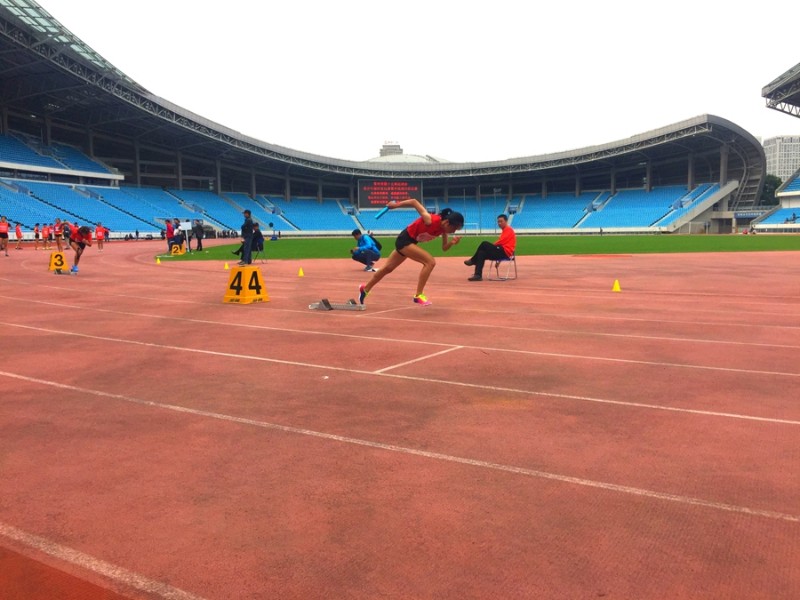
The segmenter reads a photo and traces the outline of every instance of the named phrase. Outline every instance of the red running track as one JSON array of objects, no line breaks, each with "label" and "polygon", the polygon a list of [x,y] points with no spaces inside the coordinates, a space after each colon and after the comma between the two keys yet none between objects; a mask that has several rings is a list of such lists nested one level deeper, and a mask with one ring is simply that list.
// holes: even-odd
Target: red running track
[{"label": "red running track", "polygon": [[222,303],[229,273],[217,262],[154,264],[162,243],[109,243],[104,253],[87,250],[79,277],[55,277],[46,271],[47,256],[25,249],[0,262],[2,349],[0,419],[0,598],[166,598],[800,598],[800,409],[796,391],[800,382],[800,288],[796,253],[760,253],[571,257],[519,257],[519,281],[467,283],[471,271],[456,258],[440,259],[429,284],[430,308],[412,305],[417,265],[405,264],[373,290],[366,312],[311,312],[306,306],[324,296],[340,303],[355,295],[364,274],[352,260],[272,261],[260,265],[271,300],[266,304],[236,305]]}]

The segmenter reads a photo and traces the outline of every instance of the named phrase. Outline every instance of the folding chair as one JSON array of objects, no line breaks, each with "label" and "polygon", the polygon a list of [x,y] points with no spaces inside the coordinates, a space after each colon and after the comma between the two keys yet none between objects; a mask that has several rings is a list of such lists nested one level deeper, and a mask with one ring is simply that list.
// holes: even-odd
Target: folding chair
[{"label": "folding chair", "polygon": [[256,260],[260,260],[260,263],[263,264],[266,262],[264,257],[261,257],[261,253],[263,252],[263,249],[257,249],[254,254],[251,258],[251,262],[255,262]]},{"label": "folding chair", "polygon": [[[492,260],[496,275],[491,277],[491,265],[489,271],[490,276],[486,279],[494,281],[504,281],[517,279],[518,274],[517,272],[516,257],[514,253],[510,257],[503,259],[493,261]],[[501,275],[499,271],[502,264],[504,267],[504,273]],[[513,277],[511,274],[512,268],[513,266]]]}]

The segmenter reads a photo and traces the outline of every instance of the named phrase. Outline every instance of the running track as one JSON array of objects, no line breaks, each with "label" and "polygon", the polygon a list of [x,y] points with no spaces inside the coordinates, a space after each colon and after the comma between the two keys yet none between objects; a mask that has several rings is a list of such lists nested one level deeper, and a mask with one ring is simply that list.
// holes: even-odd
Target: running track
[{"label": "running track", "polygon": [[[0,329],[2,333],[0,416],[0,597],[6,599],[243,598],[787,598],[800,598],[800,283],[797,253],[770,253],[520,258],[519,281],[469,283],[460,258],[440,259],[426,292],[435,304],[425,308],[410,303],[418,268],[408,263],[375,287],[365,312],[310,312],[306,305],[325,296],[338,303],[354,296],[363,274],[350,259],[261,264],[271,302],[244,306],[221,303],[229,274],[219,262],[154,263],[161,242],[109,243],[104,253],[88,249],[78,278],[48,274],[46,255],[27,249],[0,260]],[[623,291],[610,291],[617,278]]]}]

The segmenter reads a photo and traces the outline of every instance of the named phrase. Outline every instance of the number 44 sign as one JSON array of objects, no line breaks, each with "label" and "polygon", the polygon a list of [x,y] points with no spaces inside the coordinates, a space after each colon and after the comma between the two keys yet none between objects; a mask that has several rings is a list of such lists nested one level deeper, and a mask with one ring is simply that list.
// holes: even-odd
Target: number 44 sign
[{"label": "number 44 sign", "polygon": [[231,270],[226,293],[223,299],[223,303],[234,303],[245,304],[270,301],[259,268],[255,266],[250,265],[246,266],[236,267]]}]

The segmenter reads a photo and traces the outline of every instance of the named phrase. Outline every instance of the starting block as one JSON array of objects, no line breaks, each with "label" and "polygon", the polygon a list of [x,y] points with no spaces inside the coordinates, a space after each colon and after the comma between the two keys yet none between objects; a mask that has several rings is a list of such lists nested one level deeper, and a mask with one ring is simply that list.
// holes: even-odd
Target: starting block
[{"label": "starting block", "polygon": [[350,299],[345,303],[332,303],[326,297],[317,302],[309,304],[308,308],[312,310],[323,310],[327,311],[334,310],[363,311],[367,308],[365,305],[358,304],[355,299]]},{"label": "starting block", "polygon": [[74,272],[69,269],[55,269],[54,268],[53,273],[57,275],[77,275],[77,272]]}]

